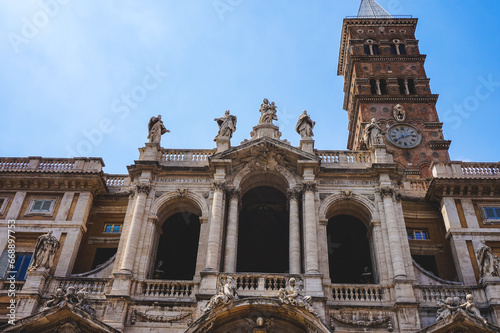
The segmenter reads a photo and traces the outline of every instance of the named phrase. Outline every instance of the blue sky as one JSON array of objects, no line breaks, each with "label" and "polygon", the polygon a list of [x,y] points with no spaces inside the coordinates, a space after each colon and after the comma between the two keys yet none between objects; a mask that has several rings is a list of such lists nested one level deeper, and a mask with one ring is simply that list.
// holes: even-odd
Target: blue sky
[{"label": "blue sky", "polygon": [[[314,131],[317,149],[345,150],[347,138],[347,114],[343,109],[342,77],[336,76],[342,19],[357,14],[360,1],[294,0],[234,0],[96,1],[62,0],[28,1],[0,0],[0,53],[0,106],[2,121],[0,156],[12,157],[37,156],[49,157],[98,156],[104,159],[107,173],[126,173],[126,169],[138,156],[138,150],[147,140],[147,123],[151,116],[161,114],[170,133],[163,135],[162,146],[168,148],[213,148],[218,128],[213,119],[222,115],[227,108],[239,118],[232,146],[246,139],[259,118],[259,106],[265,96],[276,103],[282,136],[296,146],[300,140],[294,129],[298,117],[305,108],[317,124]],[[478,161],[499,161],[500,79],[499,52],[500,2],[495,0],[418,0],[379,0],[392,15],[412,15],[419,18],[417,33],[422,53],[427,54],[426,69],[433,93],[439,94],[438,111],[446,139],[453,140],[450,153],[453,160]],[[135,101],[126,98],[135,93]]]}]

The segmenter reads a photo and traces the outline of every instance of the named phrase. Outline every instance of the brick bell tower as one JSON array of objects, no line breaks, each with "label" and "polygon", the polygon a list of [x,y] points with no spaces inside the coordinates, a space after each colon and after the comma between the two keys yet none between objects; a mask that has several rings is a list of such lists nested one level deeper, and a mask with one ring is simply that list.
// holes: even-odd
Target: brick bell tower
[{"label": "brick bell tower", "polygon": [[374,0],[362,0],[357,17],[344,18],[338,69],[338,75],[344,75],[344,109],[348,112],[349,122],[349,135],[347,148],[353,150],[366,149],[363,139],[364,126],[374,118],[385,132],[384,138],[388,151],[393,152],[394,160],[408,177],[419,177],[426,178],[430,176],[429,166],[433,162],[442,162],[449,161],[448,151],[451,141],[444,140],[441,123],[438,118],[436,107],[438,95],[432,94],[424,66],[426,56],[420,53],[415,35],[417,19],[410,16],[392,16]]}]

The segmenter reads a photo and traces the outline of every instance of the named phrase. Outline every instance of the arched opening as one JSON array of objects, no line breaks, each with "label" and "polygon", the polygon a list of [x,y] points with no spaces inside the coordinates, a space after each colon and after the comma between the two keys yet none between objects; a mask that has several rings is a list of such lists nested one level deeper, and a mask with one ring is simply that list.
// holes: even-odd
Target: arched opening
[{"label": "arched opening", "polygon": [[328,245],[329,267],[330,275],[332,283],[363,283],[367,284],[374,283],[369,241],[367,237],[367,227],[357,218],[350,215],[338,215],[329,219],[327,229]]},{"label": "arched opening", "polygon": [[192,280],[195,273],[196,264],[200,231],[200,223],[199,216],[190,212],[179,212],[167,218],[162,227],[162,235],[160,236],[155,264],[153,274],[153,278],[157,279],[178,280]]},{"label": "arched opening", "polygon": [[250,190],[242,197],[242,207],[239,218],[237,269],[238,272],[255,272],[278,273],[285,273],[289,271],[289,217],[286,207],[287,199],[285,195],[274,187],[264,186],[260,186]]}]

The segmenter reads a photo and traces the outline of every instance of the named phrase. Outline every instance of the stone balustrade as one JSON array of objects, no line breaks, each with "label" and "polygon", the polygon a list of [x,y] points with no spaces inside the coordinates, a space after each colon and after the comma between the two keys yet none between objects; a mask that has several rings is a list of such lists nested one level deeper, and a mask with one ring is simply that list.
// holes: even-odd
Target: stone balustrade
[{"label": "stone balustrade", "polygon": [[342,304],[362,303],[365,304],[380,304],[381,302],[390,301],[390,291],[388,287],[379,285],[349,284],[325,284],[325,293],[329,300]]},{"label": "stone balustrade", "polygon": [[146,297],[147,298],[194,298],[198,288],[198,284],[191,281],[177,281],[155,280],[145,280],[143,281],[135,281],[132,286],[132,291],[133,295]]},{"label": "stone balustrade", "polygon": [[277,297],[278,293],[281,288],[285,288],[289,278],[294,277],[297,279],[297,285],[300,289],[302,280],[298,275],[282,274],[270,274],[248,273],[238,273],[236,274],[221,274],[218,278],[225,278],[229,276],[233,277],[236,282],[237,291],[240,296],[254,296]]},{"label": "stone balustrade", "polygon": [[364,151],[338,151],[322,150],[318,150],[315,154],[321,158],[321,166],[328,168],[341,168],[345,167],[354,168],[365,168],[370,167],[372,162],[371,157],[371,153]]},{"label": "stone balustrade", "polygon": [[451,162],[449,163],[437,163],[432,165],[432,173],[435,178],[500,178],[500,162],[488,163],[462,162]]},{"label": "stone balustrade", "polygon": [[53,158],[31,157],[25,158],[0,158],[0,172],[4,171],[27,172],[82,172],[89,173],[87,172],[97,173],[102,171],[104,164],[101,158]]},{"label": "stone balustrade", "polygon": [[448,297],[458,297],[463,302],[465,302],[466,296],[468,294],[472,294],[476,303],[482,303],[486,301],[484,291],[478,288],[469,287],[463,286],[447,286],[431,285],[429,286],[416,286],[415,288],[417,301],[423,304],[427,303],[429,305],[436,305],[437,301],[446,299]]},{"label": "stone balustrade", "polygon": [[109,293],[111,286],[112,279],[108,279],[84,278],[65,278],[55,277],[50,280],[48,290],[49,294],[54,294],[59,287],[66,291],[69,287],[73,287],[77,291],[85,288],[88,292],[90,298],[104,298],[105,294]]},{"label": "stone balustrade", "polygon": [[208,166],[208,158],[215,153],[215,149],[204,150],[186,149],[181,150],[179,149],[163,149],[161,153],[161,164],[166,165],[183,165],[204,166]]},{"label": "stone balustrade", "polygon": [[109,187],[121,187],[128,184],[125,183],[128,177],[127,175],[117,175],[105,174],[104,178],[105,178],[106,185]]}]

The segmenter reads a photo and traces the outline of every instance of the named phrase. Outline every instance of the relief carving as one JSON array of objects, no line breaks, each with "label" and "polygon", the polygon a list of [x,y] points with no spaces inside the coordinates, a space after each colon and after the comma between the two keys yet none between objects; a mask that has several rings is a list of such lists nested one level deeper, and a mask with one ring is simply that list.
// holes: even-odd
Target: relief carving
[{"label": "relief carving", "polygon": [[311,307],[312,297],[310,296],[306,296],[300,295],[298,286],[296,288],[296,282],[295,278],[290,278],[287,284],[286,288],[282,288],[279,290],[278,297],[282,303],[290,305],[295,306],[301,307],[313,313],[312,305]]},{"label": "relief carving", "polygon": [[225,279],[221,278],[221,283],[222,287],[220,292],[216,295],[212,296],[205,309],[204,308],[204,313],[208,313],[218,306],[223,305],[229,305],[233,300],[237,300],[239,297],[236,291],[237,285],[236,287],[236,282],[233,277],[229,276]]}]

